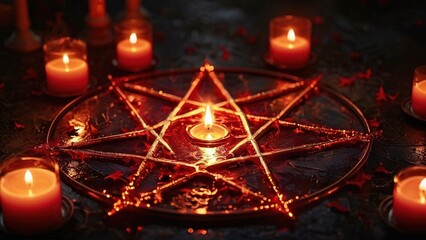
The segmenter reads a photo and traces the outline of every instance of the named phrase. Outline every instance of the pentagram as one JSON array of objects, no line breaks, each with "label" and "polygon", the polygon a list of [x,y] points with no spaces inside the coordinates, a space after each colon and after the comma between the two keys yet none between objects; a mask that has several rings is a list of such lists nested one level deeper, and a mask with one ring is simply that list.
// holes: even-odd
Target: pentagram
[{"label": "pentagram", "polygon": [[[360,129],[343,129],[296,121],[284,118],[318,92],[317,84],[321,77],[310,80],[299,79],[253,93],[234,95],[224,86],[224,77],[216,73],[213,66],[206,63],[195,74],[187,89],[181,92],[155,89],[147,86],[142,82],[133,82],[132,77],[122,79],[112,78],[107,91],[109,101],[101,100],[96,96],[66,115],[59,115],[55,122],[62,122],[62,129],[53,125],[47,141],[59,155],[63,172],[71,179],[92,178],[100,177],[98,185],[102,187],[102,195],[114,202],[109,215],[127,208],[170,208],[181,214],[203,215],[210,213],[230,214],[234,211],[255,211],[270,210],[282,213],[291,218],[295,217],[289,206],[294,202],[309,196],[310,192],[303,192],[299,195],[287,193],[276,170],[285,167],[304,168],[321,172],[320,168],[300,166],[289,160],[294,156],[310,156],[336,148],[362,148],[357,154],[364,158],[373,135]],[[217,120],[231,130],[231,139],[222,145],[213,147],[198,146],[185,137],[187,127],[201,121],[207,102],[211,102]],[[112,182],[119,187],[101,186]],[[173,86],[162,86],[165,90]],[[259,107],[267,103],[269,107]],[[110,168],[105,169],[102,162]],[[270,107],[274,103],[279,107]]]}]

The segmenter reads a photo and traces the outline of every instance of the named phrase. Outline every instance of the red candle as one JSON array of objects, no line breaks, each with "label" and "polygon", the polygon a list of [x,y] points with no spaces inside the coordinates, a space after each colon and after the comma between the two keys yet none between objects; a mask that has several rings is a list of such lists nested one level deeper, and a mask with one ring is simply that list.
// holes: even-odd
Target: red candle
[{"label": "red candle", "polygon": [[419,116],[425,119],[426,119],[426,79],[418,82],[415,82],[412,89],[412,107],[414,112]]},{"label": "red candle", "polygon": [[130,39],[125,39],[121,41],[117,44],[116,50],[118,65],[123,68],[133,70],[140,69],[138,70],[149,68],[152,64],[152,45],[150,41],[143,39],[138,39],[136,34],[132,33],[129,38]]},{"label": "red candle", "polygon": [[269,49],[270,57],[274,63],[290,67],[301,67],[307,64],[309,59],[310,51],[310,41],[303,37],[296,35],[293,29],[290,29],[286,35],[277,36],[270,39]]},{"label": "red candle", "polygon": [[105,0],[89,0],[89,13],[90,17],[95,18],[102,18],[106,16],[106,7]]},{"label": "red candle", "polygon": [[64,54],[62,59],[55,59],[51,61],[47,62],[46,66],[45,66],[47,82],[47,88],[49,92],[55,95],[74,95],[82,93],[87,90],[88,84],[88,76],[89,76],[87,63],[83,60],[78,58],[69,58],[67,54]]},{"label": "red candle", "polygon": [[394,189],[393,198],[393,216],[398,226],[402,229],[412,232],[424,232],[426,228],[426,180],[425,176],[410,176],[397,182]]},{"label": "red candle", "polygon": [[25,234],[39,233],[53,228],[62,222],[61,211],[61,190],[60,183],[56,174],[49,170],[41,168],[32,168],[14,170],[4,175],[0,181],[0,196],[4,223],[8,230]]}]

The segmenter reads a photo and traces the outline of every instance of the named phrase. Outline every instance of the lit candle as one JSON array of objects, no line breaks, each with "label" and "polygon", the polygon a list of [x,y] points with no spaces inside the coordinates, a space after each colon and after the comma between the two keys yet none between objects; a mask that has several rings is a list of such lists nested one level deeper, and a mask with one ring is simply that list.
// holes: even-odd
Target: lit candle
[{"label": "lit candle", "polygon": [[422,118],[426,119],[426,79],[423,80],[418,82],[413,83],[412,94],[412,106],[413,110],[416,114]]},{"label": "lit candle", "polygon": [[5,174],[0,181],[0,196],[4,223],[7,229],[13,232],[18,232],[24,234],[31,234],[46,231],[55,227],[62,222],[61,211],[61,190],[60,183],[56,174],[48,169],[31,167],[31,168],[13,170]]},{"label": "lit candle", "polygon": [[310,41],[303,37],[297,36],[292,28],[290,28],[286,35],[277,36],[270,39],[269,49],[270,53],[270,57],[274,63],[281,65],[292,67],[300,67],[305,65],[308,63],[310,52]]},{"label": "lit candle", "polygon": [[121,41],[117,44],[116,51],[118,64],[121,68],[132,70],[132,69],[139,70],[149,68],[152,64],[152,45],[150,41],[143,39],[138,39],[136,34],[132,33],[129,38]]},{"label": "lit candle", "polygon": [[393,196],[393,216],[397,224],[401,229],[412,232],[423,232],[426,228],[426,176],[416,175],[410,174],[410,172],[420,167],[415,167],[404,170],[409,173],[402,173],[403,174],[408,174],[411,176],[401,177],[401,173],[395,178],[395,186]]},{"label": "lit candle", "polygon": [[49,92],[55,95],[71,95],[78,94],[82,93],[87,90],[88,84],[88,78],[89,76],[87,63],[83,60],[78,58],[69,58],[67,54],[64,54],[62,58],[55,59],[50,61],[46,63],[45,67],[47,83],[47,88]]},{"label": "lit candle", "polygon": [[225,140],[229,137],[229,130],[224,126],[220,124],[214,123],[214,116],[211,110],[210,105],[207,105],[204,117],[204,122],[193,126],[189,128],[189,132],[188,133],[191,138],[196,141],[202,144],[213,144],[220,143]]}]

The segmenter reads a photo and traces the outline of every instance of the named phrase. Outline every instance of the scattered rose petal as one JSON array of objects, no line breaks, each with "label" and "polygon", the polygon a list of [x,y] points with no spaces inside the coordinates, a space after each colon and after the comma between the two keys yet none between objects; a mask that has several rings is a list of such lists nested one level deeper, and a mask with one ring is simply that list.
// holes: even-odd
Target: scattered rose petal
[{"label": "scattered rose petal", "polygon": [[156,40],[160,41],[164,40],[166,34],[164,33],[166,32],[158,31],[154,33],[154,36]]},{"label": "scattered rose petal", "polygon": [[96,128],[93,124],[89,124],[91,134],[94,135],[98,134],[99,130],[98,132],[98,128]]},{"label": "scattered rose petal", "polygon": [[238,37],[243,37],[247,36],[247,29],[245,27],[241,26],[239,27],[235,30],[235,35],[240,36]]},{"label": "scattered rose petal", "polygon": [[380,123],[377,118],[378,117],[374,117],[373,119],[368,120],[368,123],[370,127],[372,127],[376,128],[380,127],[381,124]]},{"label": "scattered rose petal", "polygon": [[361,171],[356,175],[356,176],[346,182],[349,185],[353,185],[361,189],[367,181],[371,180],[373,176],[370,174],[366,174],[365,172]]},{"label": "scattered rose petal", "polygon": [[222,52],[222,60],[227,61],[230,59],[230,53],[228,49],[223,46],[220,46],[220,48]]},{"label": "scattered rose petal", "polygon": [[291,130],[296,134],[300,134],[304,133],[304,131],[298,128],[293,129],[295,130]]},{"label": "scattered rose petal", "polygon": [[40,90],[32,90],[31,93],[32,95],[36,96],[40,96],[44,93]]},{"label": "scattered rose petal", "polygon": [[341,43],[343,39],[340,33],[336,32],[332,34],[332,38],[334,42],[339,43]]},{"label": "scattered rose petal", "polygon": [[376,101],[387,101],[387,97],[383,87],[384,86],[380,86],[378,92],[377,92],[375,97]]},{"label": "scattered rose petal", "polygon": [[14,123],[15,129],[24,129],[25,127],[25,125],[17,122],[15,121]]},{"label": "scattered rose petal", "polygon": [[312,18],[312,22],[316,25],[323,25],[325,22],[324,18],[321,16],[315,16]]},{"label": "scattered rose petal", "polygon": [[397,93],[396,93],[393,95],[387,94],[388,99],[393,103],[394,101],[395,103],[395,101],[399,95],[398,91]]},{"label": "scattered rose petal", "polygon": [[341,202],[337,200],[333,201],[331,201],[326,204],[326,206],[333,210],[334,210],[341,213],[349,213],[350,211],[350,209]]},{"label": "scattered rose petal", "polygon": [[381,7],[384,7],[388,5],[389,4],[389,0],[376,0],[377,5]]},{"label": "scattered rose petal", "polygon": [[0,90],[4,88],[5,84],[4,83],[0,83]]},{"label": "scattered rose petal", "polygon": [[341,87],[353,85],[354,82],[356,78],[357,77],[353,76],[347,77],[339,76],[339,86]]},{"label": "scattered rose petal", "polygon": [[197,48],[196,48],[192,46],[188,46],[190,47],[186,47],[184,50],[185,54],[192,55],[192,54],[196,54],[197,52]]},{"label": "scattered rose petal", "polygon": [[312,41],[311,41],[313,45],[319,45],[320,41],[319,38],[314,36],[313,38],[312,36]]},{"label": "scattered rose petal", "polygon": [[268,152],[273,150],[273,148],[267,143],[263,143],[265,144],[261,144],[260,147],[263,153],[264,152]]},{"label": "scattered rose petal", "polygon": [[359,72],[357,73],[357,77],[361,79],[370,79],[372,74],[372,72],[371,68],[369,68],[364,72]]},{"label": "scattered rose petal", "polygon": [[248,36],[246,42],[248,43],[246,44],[252,45],[256,43],[257,41],[257,36],[253,34],[253,35]]},{"label": "scattered rose petal", "polygon": [[33,79],[37,78],[37,74],[35,70],[31,68],[29,69],[27,69],[25,73],[22,77],[23,80]]},{"label": "scattered rose petal", "polygon": [[361,61],[363,58],[363,54],[361,52],[355,51],[350,54],[350,58],[355,61]]},{"label": "scattered rose petal", "polygon": [[375,171],[376,173],[380,173],[387,174],[387,175],[391,174],[391,171],[390,171],[384,167],[384,165],[381,161],[377,167],[376,167]]},{"label": "scattered rose petal", "polygon": [[119,170],[117,170],[115,171],[104,178],[105,179],[111,179],[115,181],[116,180],[121,179],[122,175],[123,176],[125,175]]},{"label": "scattered rose petal", "polygon": [[413,23],[414,27],[418,27],[419,28],[424,26],[424,20],[420,19],[415,19]]}]

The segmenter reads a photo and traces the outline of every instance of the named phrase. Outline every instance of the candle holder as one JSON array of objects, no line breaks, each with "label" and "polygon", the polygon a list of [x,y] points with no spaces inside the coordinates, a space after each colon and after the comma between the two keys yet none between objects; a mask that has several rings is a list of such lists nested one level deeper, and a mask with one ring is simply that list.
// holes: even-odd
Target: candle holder
[{"label": "candle holder", "polygon": [[137,72],[149,69],[155,66],[156,61],[154,60],[153,55],[152,28],[150,23],[145,21],[141,21],[137,19],[130,19],[128,20],[124,20],[120,22],[115,26],[116,40],[116,59],[113,60],[113,65],[122,70],[133,72]]},{"label": "candle holder", "polygon": [[68,37],[61,38],[52,40],[46,43],[43,47],[45,62],[46,82],[42,84],[42,88],[48,95],[62,97],[78,96],[86,92],[89,86],[89,70],[87,62],[86,43],[81,40]]},{"label": "candle holder", "polygon": [[228,141],[230,137],[230,130],[226,126],[219,124],[214,123],[211,127],[207,128],[205,125],[200,123],[192,126],[188,126],[186,129],[187,136],[188,136],[190,141],[197,145],[202,146],[210,146],[212,147],[221,145]]},{"label": "candle holder", "polygon": [[413,82],[411,98],[404,100],[401,105],[402,110],[407,114],[412,117],[418,120],[422,121],[426,121],[426,65],[422,65],[415,69]]},{"label": "candle holder", "polygon": [[391,227],[402,232],[413,234],[419,234],[424,235],[424,230],[426,227],[426,166],[413,166],[404,169],[397,174],[394,178],[395,185],[393,195],[393,197],[389,197],[383,200],[380,206],[379,211],[381,218]]},{"label": "candle holder", "polygon": [[6,231],[14,234],[29,235],[45,233],[56,229],[62,226],[69,220],[73,213],[73,206],[70,200],[62,197],[58,163],[49,158],[31,157],[20,157],[13,157],[5,161],[0,169],[0,189],[2,212],[0,216],[0,227]]},{"label": "candle holder", "polygon": [[270,65],[282,69],[300,69],[315,61],[315,56],[311,54],[311,21],[307,18],[292,16],[280,16],[271,20],[269,24],[269,51],[264,56],[264,61]]}]

